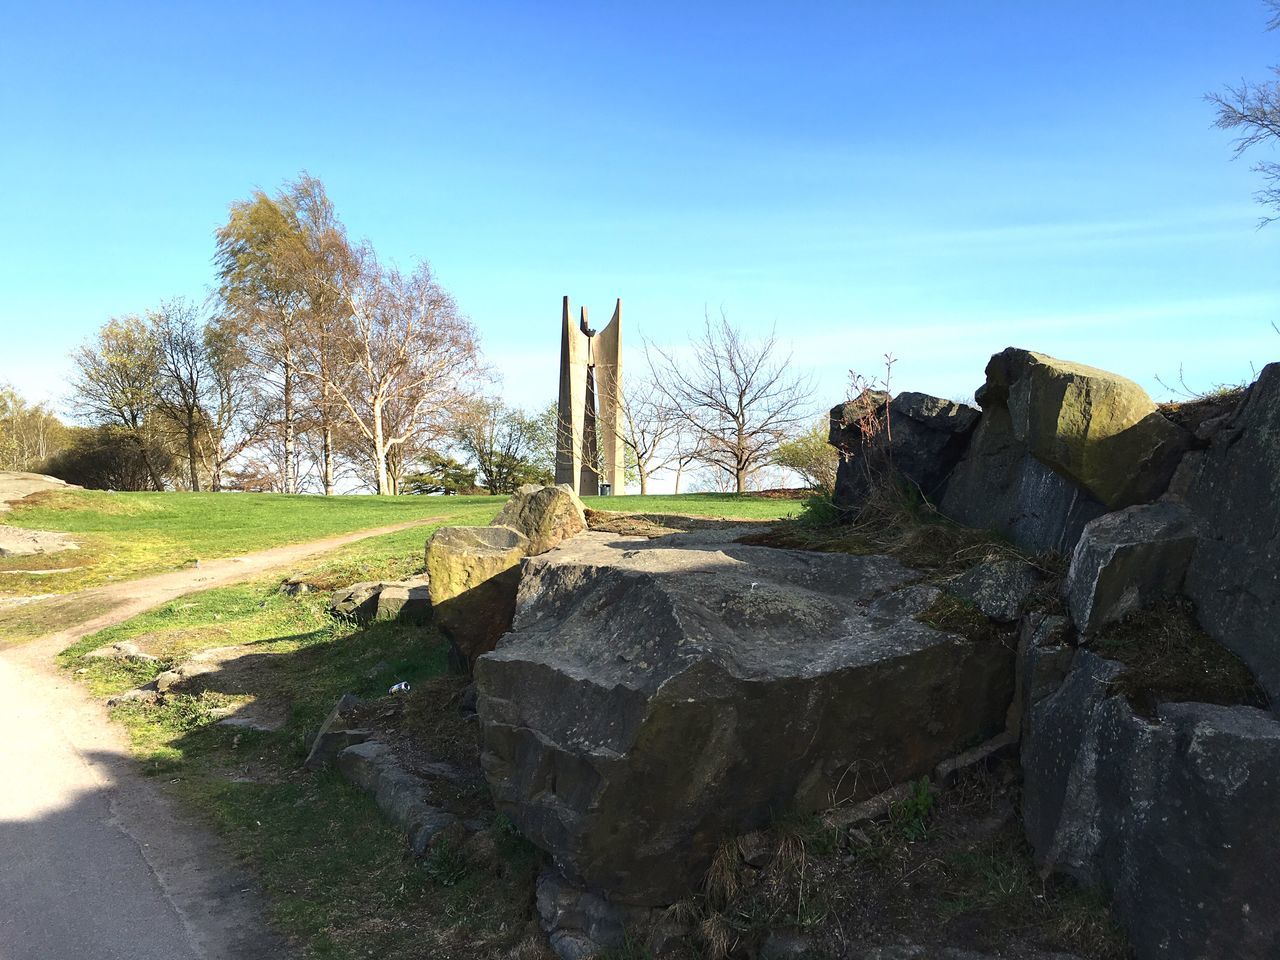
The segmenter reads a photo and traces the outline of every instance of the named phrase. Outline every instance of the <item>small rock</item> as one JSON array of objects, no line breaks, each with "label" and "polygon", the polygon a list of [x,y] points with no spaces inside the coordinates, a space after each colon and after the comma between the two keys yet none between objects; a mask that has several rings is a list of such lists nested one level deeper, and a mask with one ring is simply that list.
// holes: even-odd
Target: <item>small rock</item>
[{"label": "small rock", "polygon": [[951,580],[946,587],[949,592],[971,602],[984,615],[997,622],[1010,623],[1017,621],[1030,596],[1043,579],[1038,570],[1026,561],[1010,559],[982,563]]},{"label": "small rock", "polygon": [[759,951],[759,960],[796,960],[810,956],[813,946],[810,939],[796,930],[772,930],[766,937]]},{"label": "small rock", "polygon": [[154,680],[146,685],[117,694],[107,700],[107,707],[113,707],[128,703],[156,703],[159,699],[160,693],[155,682]]},{"label": "small rock", "polygon": [[328,765],[347,747],[367,741],[372,735],[372,730],[351,727],[348,718],[361,701],[352,694],[345,694],[339,700],[319,729],[313,740],[310,751],[303,765],[308,770],[318,770]]},{"label": "small rock", "polygon": [[84,659],[111,659],[115,660],[128,659],[153,662],[159,658],[145,653],[134,643],[127,641],[123,641],[94,649],[83,655]]}]

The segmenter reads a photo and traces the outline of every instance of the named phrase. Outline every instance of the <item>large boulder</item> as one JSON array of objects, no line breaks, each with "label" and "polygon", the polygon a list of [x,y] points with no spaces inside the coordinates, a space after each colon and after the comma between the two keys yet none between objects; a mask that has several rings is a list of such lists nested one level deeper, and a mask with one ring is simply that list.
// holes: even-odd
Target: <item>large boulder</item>
[{"label": "large boulder", "polygon": [[1063,591],[1071,617],[1078,631],[1087,635],[1132,613],[1175,595],[1181,586],[1195,543],[1194,521],[1187,509],[1175,503],[1163,502],[1126,508],[1097,518],[1087,524],[1075,548]]},{"label": "large boulder", "polygon": [[1030,707],[1023,736],[1024,810],[1028,837],[1039,863],[1107,893],[1114,914],[1131,939],[1137,959],[1197,960],[1207,957],[1271,958],[1280,942],[1280,833],[1271,828],[1280,776],[1280,720],[1253,707],[1182,703],[1162,704],[1153,718],[1138,717],[1122,696],[1112,696],[1109,683],[1123,668],[1080,650],[1065,684]]},{"label": "large boulder", "polygon": [[470,663],[476,657],[494,647],[498,639],[511,626],[521,562],[529,551],[529,540],[523,533],[505,526],[447,527],[436,531],[428,543],[426,553],[431,604],[436,621],[453,643],[460,665]]},{"label": "large boulder", "polygon": [[991,359],[979,400],[984,406],[1003,405],[1009,412],[1014,435],[1038,461],[1064,474],[1110,509],[1151,501],[1164,492],[1191,440],[1190,434],[1164,417],[1144,390],[1135,383],[1114,373],[1011,347]]},{"label": "large boulder", "polygon": [[964,525],[997,531],[1025,550],[1069,554],[1087,523],[1108,509],[1086,490],[1035,458],[1015,435],[1008,408],[988,401],[971,441],[946,488],[941,504],[942,512]]},{"label": "large boulder", "polygon": [[1251,667],[1274,703],[1280,703],[1280,638],[1276,625],[1280,620],[1280,461],[1280,363],[1268,364],[1223,427],[1213,436],[1208,449],[1188,455],[1170,491],[1182,497],[1199,520],[1201,534],[1191,558],[1184,589],[1195,602],[1203,629]]},{"label": "large boulder", "polygon": [[492,525],[509,527],[523,533],[529,540],[528,555],[539,555],[587,529],[583,504],[567,483],[555,486],[523,485],[512,495],[494,520]]},{"label": "large boulder", "polygon": [[372,581],[356,583],[336,590],[330,598],[329,609],[333,615],[363,623],[376,620],[398,620],[417,623],[425,622],[431,614],[428,577],[424,575],[401,581]]},{"label": "large boulder", "polygon": [[[930,499],[939,498],[948,478],[964,452],[979,416],[979,411],[967,405],[917,392],[902,392],[889,401],[884,441],[892,468]],[[868,399],[839,405],[831,410],[829,439],[842,453],[837,472],[835,503],[843,510],[855,510],[861,505],[868,491],[865,438],[857,425],[858,414],[869,410],[877,417],[883,417],[887,395],[877,394]]]},{"label": "large boulder", "polygon": [[702,541],[692,534],[657,541],[587,533],[524,565],[514,630],[475,664],[485,772],[497,803],[533,842],[551,854],[569,879],[625,903],[657,905],[678,901],[697,887],[719,843],[787,813],[819,810],[930,772],[938,762],[1001,730],[1012,693],[1012,653],[999,645],[975,643],[911,620],[868,616],[868,603],[921,577],[888,557],[828,554]]}]

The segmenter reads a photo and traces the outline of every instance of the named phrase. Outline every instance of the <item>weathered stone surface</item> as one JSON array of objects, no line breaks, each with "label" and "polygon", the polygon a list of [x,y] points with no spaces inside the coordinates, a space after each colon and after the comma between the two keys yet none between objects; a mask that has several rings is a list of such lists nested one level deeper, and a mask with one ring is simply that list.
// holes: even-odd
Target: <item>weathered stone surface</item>
[{"label": "weathered stone surface", "polygon": [[79,545],[69,534],[27,529],[0,524],[0,557],[37,555],[79,549]]},{"label": "weathered stone surface", "polygon": [[938,586],[927,583],[918,583],[909,585],[878,598],[868,605],[867,616],[890,621],[917,617],[927,611],[943,595],[943,590]]},{"label": "weathered stone surface", "polygon": [[[885,438],[889,462],[897,473],[916,486],[927,498],[939,498],[948,478],[964,452],[980,412],[966,405],[916,392],[903,392],[888,402],[888,431]],[[834,503],[843,510],[854,510],[860,507],[868,492],[868,471],[862,459],[865,454],[862,434],[851,421],[859,405],[841,404],[831,410],[829,439],[842,453],[837,473]],[[879,394],[878,415],[883,412],[885,395]]]},{"label": "weathered stone surface", "polygon": [[1077,649],[1069,642],[1070,622],[1062,616],[1033,613],[1026,616],[1020,626],[1018,636],[1015,693],[1008,716],[1007,729],[1013,735],[1020,736],[1023,719],[1034,704],[1056,691],[1069,673]]},{"label": "weathered stone surface", "polygon": [[1098,517],[1087,524],[1073,552],[1069,572],[1063,587],[1069,612],[1078,631],[1085,635],[1179,592],[1195,543],[1194,519],[1186,508],[1169,501],[1130,507]]},{"label": "weathered stone surface", "polygon": [[[893,622],[866,617],[866,603],[919,577],[888,557],[824,554],[722,543],[700,545],[691,535],[680,544],[586,533],[546,555],[526,561],[514,630],[475,665],[485,771],[498,804],[533,842],[551,853],[569,878],[626,903],[674,903],[697,885],[719,841],[758,828],[781,810],[816,810],[872,792],[872,783],[899,782],[928,773],[941,760],[1001,729],[1013,686],[1011,652],[940,632],[909,619]],[[847,775],[865,764],[877,778]]]},{"label": "weathered stone surface", "polygon": [[377,595],[384,585],[381,581],[357,582],[333,592],[329,606],[330,611],[336,616],[363,621],[372,619],[376,606]]},{"label": "weathered stone surface", "polygon": [[555,486],[523,485],[508,500],[492,523],[496,526],[507,526],[524,534],[529,540],[528,555],[539,555],[555,547],[561,542],[586,530],[587,526],[583,504],[568,483]]},{"label": "weathered stone surface", "polygon": [[1000,623],[1011,623],[1018,620],[1031,595],[1043,580],[1042,574],[1031,564],[1023,560],[1010,559],[991,561],[979,564],[949,581],[946,586],[947,591],[973,604],[985,616]]},{"label": "weathered stone surface", "polygon": [[338,589],[332,596],[328,609],[336,616],[367,622],[378,620],[401,620],[420,623],[427,620],[431,613],[428,576],[422,575],[402,581],[376,581],[362,582]]},{"label": "weathered stone surface", "polygon": [[373,735],[372,730],[359,724],[352,724],[350,717],[361,701],[352,694],[343,694],[322,724],[314,738],[309,753],[303,765],[308,770],[318,770],[327,766],[347,747],[369,740]]},{"label": "weathered stone surface", "polygon": [[376,598],[376,604],[373,620],[399,620],[414,623],[425,623],[431,616],[431,604],[429,592],[429,577],[424,575],[401,581],[384,583]]},{"label": "weathered stone surface", "polygon": [[1108,511],[1104,505],[1078,485],[1034,458],[1014,434],[1008,409],[993,402],[983,413],[965,454],[948,483],[940,505],[943,512],[964,525],[997,531],[1025,550],[1070,553],[1088,521]]},{"label": "weathered stone surface", "polygon": [[1199,521],[1201,532],[1186,577],[1185,589],[1196,605],[1198,618],[1206,631],[1250,666],[1274,703],[1280,703],[1280,635],[1275,624],[1280,623],[1280,363],[1267,364],[1228,423],[1213,438],[1207,450],[1188,455],[1170,491],[1182,496]]},{"label": "weathered stone surface", "polygon": [[1023,734],[1024,812],[1028,836],[1040,863],[1107,892],[1114,913],[1132,941],[1138,959],[1196,960],[1206,957],[1272,957],[1280,937],[1280,833],[1271,829],[1280,775],[1280,720],[1252,707],[1165,703],[1153,721],[1136,716],[1122,696],[1109,696],[1108,683],[1120,667],[1081,650],[1064,685],[1031,708]]},{"label": "weathered stone surface", "polygon": [[1189,448],[1191,436],[1162,415],[1141,386],[1114,373],[1011,347],[991,359],[980,398],[981,405],[1003,405],[1010,413],[1013,434],[1037,460],[1067,476],[1111,509],[1152,501],[1165,491],[1183,453]]},{"label": "weathered stone surface", "polygon": [[337,756],[337,767],[344,777],[373,796],[380,809],[393,822],[405,830],[411,850],[420,857],[430,849],[433,840],[460,822],[457,816],[430,803],[430,796],[424,781],[400,766],[389,746],[375,739],[345,747]]},{"label": "weathered stone surface", "polygon": [[155,662],[158,658],[142,651],[138,645],[130,641],[123,641],[96,648],[84,654],[85,659],[126,659]]},{"label": "weathered stone surface", "polygon": [[79,490],[84,489],[51,476],[17,471],[0,471],[0,513],[10,510],[10,504],[37,493]]},{"label": "weathered stone surface", "polygon": [[427,567],[430,580],[430,597],[436,621],[451,639],[460,656],[468,662],[496,646],[498,639],[511,625],[522,560],[528,552],[529,541],[523,534],[507,526],[441,528],[433,536],[427,545]]}]

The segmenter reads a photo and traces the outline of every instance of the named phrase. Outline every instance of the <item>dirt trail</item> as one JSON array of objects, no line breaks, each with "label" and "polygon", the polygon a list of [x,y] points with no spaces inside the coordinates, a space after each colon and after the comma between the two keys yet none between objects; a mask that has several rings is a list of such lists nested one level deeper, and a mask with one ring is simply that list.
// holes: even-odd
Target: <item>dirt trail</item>
[{"label": "dirt trail", "polygon": [[54,656],[77,639],[189,592],[246,580],[362,539],[438,521],[436,517],[205,562],[200,566],[82,592],[116,604],[107,612],[66,630],[0,652],[0,715],[6,735],[0,741],[0,847],[7,852],[0,862],[0,958],[15,960],[82,957],[91,960],[261,960],[290,957],[290,948],[266,927],[254,881],[232,860],[208,831],[186,819],[154,782],[138,773],[121,730],[108,722],[105,708],[53,664]]}]

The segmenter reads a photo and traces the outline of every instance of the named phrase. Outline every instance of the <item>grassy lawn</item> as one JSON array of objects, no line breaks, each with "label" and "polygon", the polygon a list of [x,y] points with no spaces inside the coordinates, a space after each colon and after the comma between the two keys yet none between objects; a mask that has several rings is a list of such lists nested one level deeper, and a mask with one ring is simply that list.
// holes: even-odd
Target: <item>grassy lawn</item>
[{"label": "grassy lawn", "polygon": [[[437,516],[469,516],[496,513],[502,501],[486,497],[449,498],[349,496],[333,497],[263,494],[119,493],[85,491],[38,496],[19,503],[3,520],[9,525],[70,533],[83,542],[80,551],[0,559],[0,595],[26,595],[68,592],[178,568],[195,560],[229,556],[262,549]],[[57,570],[63,567],[71,570],[43,575],[4,572],[22,570]]]},{"label": "grassy lawn", "polygon": [[793,517],[799,514],[803,501],[760,497],[749,494],[693,493],[674,495],[626,495],[584,498],[584,504],[593,510],[661,514],[675,514],[742,519],[773,520]]}]

